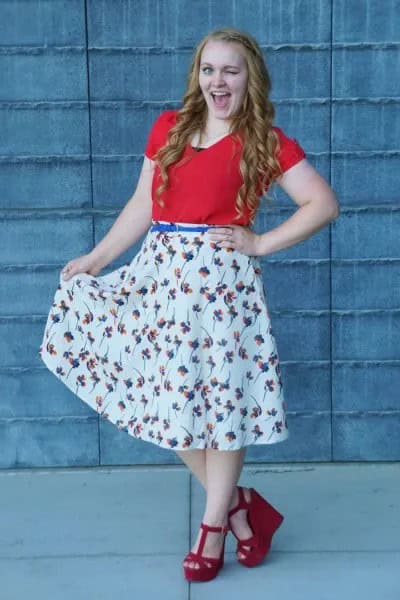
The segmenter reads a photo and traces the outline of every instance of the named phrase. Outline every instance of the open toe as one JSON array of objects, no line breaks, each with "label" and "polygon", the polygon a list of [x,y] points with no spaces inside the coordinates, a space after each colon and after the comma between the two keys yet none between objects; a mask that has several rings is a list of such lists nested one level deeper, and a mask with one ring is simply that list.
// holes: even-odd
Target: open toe
[{"label": "open toe", "polygon": [[[229,530],[229,526],[222,526],[218,527],[210,526],[202,522],[201,525],[201,535],[197,551],[190,551],[185,557],[183,563],[184,572],[186,580],[191,581],[208,581],[216,577],[219,571],[223,567],[224,561],[224,554],[226,534]],[[204,548],[208,532],[223,532],[224,534],[222,549],[219,557],[216,558],[203,555]]]}]

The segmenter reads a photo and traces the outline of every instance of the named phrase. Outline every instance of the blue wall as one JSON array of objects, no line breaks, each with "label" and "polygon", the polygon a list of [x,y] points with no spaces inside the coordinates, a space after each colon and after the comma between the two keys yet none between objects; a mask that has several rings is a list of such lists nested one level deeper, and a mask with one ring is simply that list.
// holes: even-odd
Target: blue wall
[{"label": "blue wall", "polygon": [[[0,329],[0,464],[2,468],[153,463],[182,463],[171,453],[130,437],[101,419],[47,370],[37,353],[61,268],[69,259],[88,251],[103,237],[134,190],[146,138],[152,121],[163,109],[179,106],[193,47],[208,30],[227,24],[249,31],[263,47],[273,81],[273,97],[277,111],[276,123],[305,147],[310,161],[332,184],[341,205],[341,217],[308,240],[262,260],[269,307],[280,354],[292,438],[283,444],[249,447],[246,461],[400,460],[399,364],[400,214],[400,134],[398,74],[400,70],[399,31],[395,29],[400,9],[400,0],[247,0],[3,0],[0,5],[0,185]],[[255,229],[264,232],[286,219],[298,208],[283,193],[277,193],[274,210],[262,208]],[[107,271],[132,258],[141,242],[108,267]]]}]

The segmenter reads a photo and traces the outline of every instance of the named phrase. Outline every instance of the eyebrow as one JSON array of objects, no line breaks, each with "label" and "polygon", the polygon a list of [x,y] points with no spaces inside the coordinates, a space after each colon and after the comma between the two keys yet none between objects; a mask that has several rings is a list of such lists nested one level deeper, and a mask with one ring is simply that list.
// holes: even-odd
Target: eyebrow
[{"label": "eyebrow", "polygon": [[[239,69],[240,67],[236,65],[224,65],[224,67],[233,68]],[[205,65],[214,66],[211,63],[205,62],[203,62],[199,65],[201,66]]]}]

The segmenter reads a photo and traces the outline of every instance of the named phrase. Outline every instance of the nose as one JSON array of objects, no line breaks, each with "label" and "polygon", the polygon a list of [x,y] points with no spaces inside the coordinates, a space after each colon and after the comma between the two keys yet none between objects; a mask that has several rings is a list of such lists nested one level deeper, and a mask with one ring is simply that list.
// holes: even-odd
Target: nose
[{"label": "nose", "polygon": [[224,74],[222,71],[216,70],[215,70],[213,74],[213,76],[212,81],[213,85],[223,84],[224,82]]}]

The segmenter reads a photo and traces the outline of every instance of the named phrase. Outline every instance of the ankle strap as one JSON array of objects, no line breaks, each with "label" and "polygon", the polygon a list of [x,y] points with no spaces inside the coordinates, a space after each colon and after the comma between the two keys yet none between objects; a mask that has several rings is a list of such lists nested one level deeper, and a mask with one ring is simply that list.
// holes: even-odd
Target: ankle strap
[{"label": "ankle strap", "polygon": [[225,526],[210,526],[206,524],[203,522],[201,522],[201,529],[202,527],[205,531],[218,532],[226,532],[230,531],[230,529],[229,525]]},{"label": "ankle strap", "polygon": [[229,511],[228,516],[230,517],[237,512],[242,509],[248,509],[249,505],[249,504],[246,500],[244,494],[243,487],[239,486],[237,486],[238,490],[238,502],[236,506],[232,509]]}]

